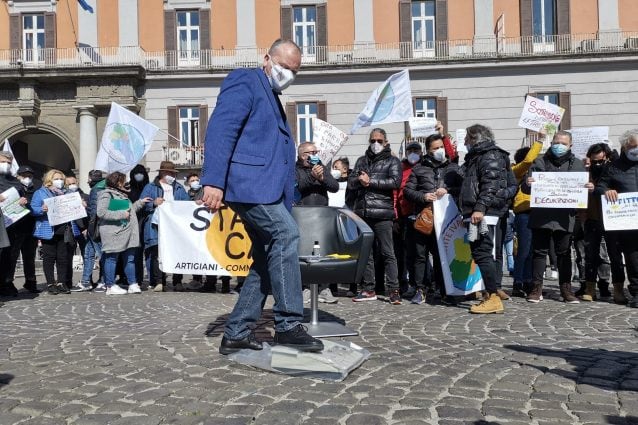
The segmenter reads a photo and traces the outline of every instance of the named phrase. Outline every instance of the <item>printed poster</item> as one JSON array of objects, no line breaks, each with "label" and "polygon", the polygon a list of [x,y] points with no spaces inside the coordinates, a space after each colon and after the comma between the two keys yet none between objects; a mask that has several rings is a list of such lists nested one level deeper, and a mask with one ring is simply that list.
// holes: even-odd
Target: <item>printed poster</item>
[{"label": "printed poster", "polygon": [[626,193],[618,194],[618,200],[613,203],[609,202],[604,195],[601,196],[602,200],[602,211],[604,227],[606,231],[629,230],[633,230],[638,229],[638,220],[635,219],[638,217],[638,192],[630,192]]},{"label": "printed poster", "polygon": [[432,134],[437,133],[436,128],[437,122],[437,118],[419,117],[412,117],[409,119],[410,133],[411,137],[414,138],[421,137],[425,138]]}]

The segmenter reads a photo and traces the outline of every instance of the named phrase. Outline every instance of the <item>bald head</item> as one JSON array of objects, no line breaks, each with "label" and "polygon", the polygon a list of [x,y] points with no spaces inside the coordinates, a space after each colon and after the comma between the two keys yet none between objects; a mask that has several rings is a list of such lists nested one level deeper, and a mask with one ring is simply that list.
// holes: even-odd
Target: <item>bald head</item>
[{"label": "bald head", "polygon": [[283,39],[279,39],[274,42],[265,56],[263,62],[263,66],[267,75],[271,75],[272,65],[273,61],[284,68],[289,70],[296,75],[301,65],[301,51],[298,45],[291,40]]}]

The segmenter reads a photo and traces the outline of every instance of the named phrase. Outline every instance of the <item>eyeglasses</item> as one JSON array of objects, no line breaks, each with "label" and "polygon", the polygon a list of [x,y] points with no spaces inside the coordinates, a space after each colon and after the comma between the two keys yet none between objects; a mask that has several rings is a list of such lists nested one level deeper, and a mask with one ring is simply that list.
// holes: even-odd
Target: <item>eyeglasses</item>
[{"label": "eyeglasses", "polygon": [[369,143],[375,143],[382,144],[386,141],[383,139],[371,139],[370,138]]},{"label": "eyeglasses", "polygon": [[316,150],[314,151],[307,151],[303,154],[306,154],[315,155],[319,153],[320,152]]}]

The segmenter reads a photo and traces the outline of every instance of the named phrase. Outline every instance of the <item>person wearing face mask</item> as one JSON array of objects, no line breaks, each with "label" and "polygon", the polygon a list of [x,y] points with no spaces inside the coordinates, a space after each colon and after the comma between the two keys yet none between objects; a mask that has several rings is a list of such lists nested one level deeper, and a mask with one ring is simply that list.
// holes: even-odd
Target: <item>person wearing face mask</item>
[{"label": "person wearing face mask", "polygon": [[[357,196],[354,206],[354,212],[365,220],[374,232],[375,244],[378,248],[377,253],[382,258],[385,268],[387,294],[389,302],[393,305],[398,305],[402,304],[399,287],[397,263],[393,243],[393,222],[396,216],[394,204],[394,191],[400,188],[402,175],[400,160],[392,154],[385,129],[374,128],[369,135],[369,146],[364,155],[357,160],[348,181],[348,189],[356,190]],[[354,302],[377,300],[375,276],[375,253],[371,252],[364,274],[361,290],[353,299]]]},{"label": "person wearing face mask", "polygon": [[[80,235],[80,230],[74,221],[54,226],[50,225],[47,215],[48,208],[44,200],[52,197],[64,195],[64,188],[65,174],[58,170],[52,169],[43,176],[43,186],[34,193],[31,203],[31,208],[36,221],[33,235],[41,240],[43,269],[47,284],[47,292],[53,296],[60,293],[69,294],[71,289],[64,284],[72,279],[68,275],[68,263],[72,261],[75,244],[75,238]],[[57,267],[57,282],[54,271]]]},{"label": "person wearing face mask", "polygon": [[[5,221],[0,211],[0,296],[17,296],[18,292],[17,288],[12,284],[13,277],[9,278],[9,270],[15,267],[15,263],[11,264],[12,250],[9,246],[14,247],[20,236],[20,232],[13,226],[5,227]],[[0,151],[0,201],[4,200],[2,193],[12,188],[16,189],[20,197],[19,204],[25,207],[28,203],[28,199],[24,196],[25,192],[24,188],[18,180],[11,173],[11,167],[13,160],[13,155],[5,151]]]},{"label": "person wearing face mask", "polygon": [[296,164],[296,183],[301,197],[298,205],[311,206],[328,206],[328,192],[335,193],[339,191],[339,184],[326,167],[322,164],[318,154],[319,152],[315,144],[310,142],[300,143],[298,150],[298,156]]},{"label": "person wearing face mask", "polygon": [[[143,211],[144,211],[143,225],[144,231],[144,247],[146,254],[150,259],[151,265],[150,285],[154,285],[154,292],[166,292],[166,275],[159,269],[158,233],[158,229],[157,225],[153,224],[151,218],[157,207],[166,201],[191,201],[183,186],[176,181],[177,171],[174,163],[170,161],[161,161],[157,177],[151,182],[146,185],[142,191],[141,198],[151,198],[154,201],[145,203]],[[185,291],[182,284],[183,275],[179,274],[172,274],[173,290],[179,292]]]},{"label": "person wearing face mask", "polygon": [[[622,134],[619,140],[621,151],[620,157],[614,160],[603,170],[594,190],[594,194],[598,196],[604,195],[609,202],[616,202],[619,194],[630,192],[638,192],[638,127]],[[618,303],[628,302],[629,307],[638,308],[638,230],[630,229],[606,233],[614,233],[617,245],[624,257],[627,276],[629,282],[628,289],[632,299],[627,300],[624,293],[624,282],[613,276],[614,268],[612,264],[612,278],[614,289],[614,301]],[[610,256],[614,255],[610,251]]]},{"label": "person wearing face mask", "polygon": [[[82,200],[84,207],[86,208],[88,202],[89,196],[80,189],[77,183],[77,178],[73,175],[67,175],[65,178],[65,188],[64,190],[65,194],[74,193],[78,193]],[[88,225],[88,217],[87,217],[76,220],[74,222],[80,230],[80,235],[76,237],[74,242],[77,242],[77,246],[79,247],[82,258],[84,258],[84,254],[86,245],[86,232]],[[72,282],[73,272],[73,261],[69,261],[68,266],[67,276],[69,280],[63,283],[73,291],[75,287]],[[75,254],[76,244],[73,242],[73,250]]]},{"label": "person wearing face mask", "polygon": [[411,220],[407,230],[415,244],[414,272],[416,289],[410,300],[415,304],[423,304],[426,300],[425,287],[432,282],[426,282],[426,272],[430,253],[433,258],[433,276],[442,297],[445,301],[446,295],[438,249],[435,231],[428,236],[414,229],[414,218],[421,210],[434,201],[449,193],[454,197],[458,196],[459,183],[458,166],[447,158],[443,137],[439,134],[432,134],[426,138],[426,154],[417,165],[413,168],[405,187],[404,192],[405,197],[412,203]]},{"label": "person wearing face mask", "polygon": [[280,93],[292,84],[301,66],[301,50],[292,40],[278,39],[273,43],[265,56],[261,67],[256,69],[237,69],[228,74],[222,84],[215,108],[208,124],[205,144],[205,155],[201,180],[204,187],[203,203],[213,211],[217,211],[223,203],[228,204],[240,217],[252,242],[254,260],[234,308],[227,321],[219,352],[225,355],[244,349],[261,350],[263,345],[254,337],[254,325],[260,318],[268,292],[262,289],[270,284],[275,303],[274,316],[274,343],[306,351],[320,351],[324,348],[321,341],[309,335],[303,325],[303,298],[298,253],[299,229],[291,213],[295,190],[295,141],[279,97]]},{"label": "person wearing face mask", "polygon": [[[129,195],[129,199],[131,202],[135,202],[140,199],[143,189],[149,182],[149,176],[145,166],[138,164],[129,172],[129,184],[130,188]],[[135,255],[135,267],[136,281],[139,283],[142,290],[148,290],[149,282],[144,280],[144,241],[143,237],[144,233],[143,228],[143,223],[144,211],[140,210],[136,213],[137,215],[138,223],[140,227],[139,231],[140,241],[140,245],[136,248]]]},{"label": "person wearing face mask", "polygon": [[[572,208],[531,208],[528,227],[532,230],[532,248],[533,252],[532,267],[532,290],[527,296],[527,302],[537,303],[543,300],[542,290],[543,281],[550,241],[553,240],[557,258],[559,284],[561,296],[564,302],[574,304],[580,302],[571,289],[572,272],[571,247],[572,241],[572,234],[575,227],[577,210]],[[554,135],[550,149],[541,157],[537,158],[531,168],[527,183],[532,187],[534,180],[530,174],[534,172],[586,172],[583,162],[571,152],[572,138],[569,132],[561,130]],[[587,183],[586,188],[593,190],[593,184]]]}]

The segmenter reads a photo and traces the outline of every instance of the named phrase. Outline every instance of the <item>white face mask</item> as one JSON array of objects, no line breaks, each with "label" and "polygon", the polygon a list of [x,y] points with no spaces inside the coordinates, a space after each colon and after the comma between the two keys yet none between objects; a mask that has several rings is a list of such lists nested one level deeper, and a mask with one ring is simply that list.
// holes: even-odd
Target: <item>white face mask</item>
[{"label": "white face mask", "polygon": [[295,78],[295,74],[290,70],[285,68],[278,64],[273,61],[271,56],[271,74],[269,79],[272,87],[276,92],[280,93],[287,88],[292,84]]},{"label": "white face mask", "polygon": [[21,182],[25,187],[30,187],[32,184],[32,179],[28,177],[26,177],[22,179]]},{"label": "white face mask", "polygon": [[166,175],[164,178],[165,182],[170,185],[171,185],[174,183],[175,179],[176,178],[170,175]]},{"label": "white face mask", "polygon": [[71,192],[76,192],[78,190],[78,186],[77,184],[73,184],[68,186],[68,190]]},{"label": "white face mask", "polygon": [[438,161],[441,162],[445,160],[445,150],[444,148],[440,148],[431,153],[433,157],[433,158]]},{"label": "white face mask", "polygon": [[420,159],[420,155],[416,153],[409,153],[407,157],[408,162],[413,165],[417,163]]},{"label": "white face mask", "polygon": [[626,155],[630,160],[634,161],[638,161],[638,147],[636,147],[626,151]]},{"label": "white face mask", "polygon": [[144,175],[140,173],[138,173],[134,175],[134,178],[136,182],[142,182],[144,179]]},{"label": "white face mask", "polygon": [[190,188],[193,190],[199,190],[201,188],[201,184],[199,180],[195,180],[190,183]]},{"label": "white face mask", "polygon": [[375,142],[371,144],[371,149],[374,154],[378,154],[383,151],[384,147],[384,145]]},{"label": "white face mask", "polygon": [[338,179],[341,178],[341,172],[339,170],[333,169],[331,170],[331,174],[334,179]]},{"label": "white face mask", "polygon": [[64,186],[64,180],[62,179],[56,179],[52,181],[54,187],[58,189],[62,189]]},{"label": "white face mask", "polygon": [[7,174],[10,172],[11,164],[9,163],[0,163],[0,174]]}]

